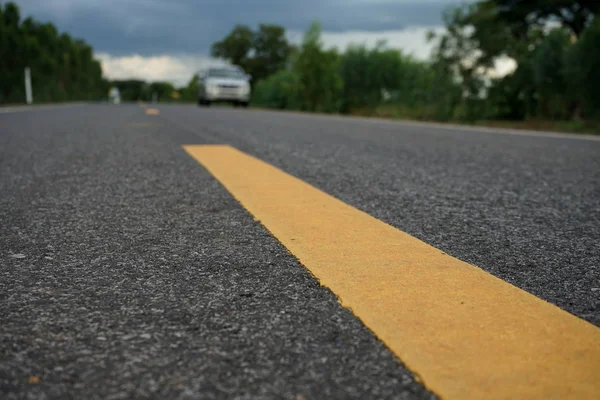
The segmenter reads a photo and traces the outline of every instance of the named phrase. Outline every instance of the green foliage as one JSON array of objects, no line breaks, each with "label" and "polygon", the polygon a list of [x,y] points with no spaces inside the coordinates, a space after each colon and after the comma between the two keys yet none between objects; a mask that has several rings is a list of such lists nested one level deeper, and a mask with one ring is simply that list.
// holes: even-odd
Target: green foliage
[{"label": "green foliage", "polygon": [[535,89],[535,84],[532,80],[533,71],[530,63],[521,63],[514,72],[506,76],[492,81],[488,91],[487,102],[489,103],[490,111],[488,118],[493,119],[518,120],[523,120],[528,116],[534,114],[537,109],[537,97]]},{"label": "green foliage", "polygon": [[533,55],[532,63],[534,80],[537,88],[539,107],[538,115],[542,115],[554,119],[563,119],[568,118],[568,99],[566,95],[567,83],[564,63],[566,51],[570,45],[568,32],[562,29],[555,29],[547,35],[544,39],[537,47]]},{"label": "green foliage", "polygon": [[[520,120],[528,126],[545,126],[543,121],[558,120],[564,121],[573,120],[586,129],[598,123],[579,120],[600,117],[600,21],[591,21],[600,8],[600,2],[549,0],[533,2],[521,0],[483,0],[452,9],[445,14],[446,30],[442,35],[431,34],[430,39],[435,41],[433,54],[430,62],[417,61],[381,44],[371,49],[361,46],[350,46],[343,54],[323,49],[318,23],[311,26],[295,55],[290,58],[291,69],[283,68],[261,81],[255,88],[253,103],[266,107],[381,115],[418,119],[467,121],[473,123],[484,120]],[[515,60],[516,69],[503,77],[494,77],[498,62],[507,59]],[[573,127],[577,125],[565,123],[563,127]]]},{"label": "green foliage", "polygon": [[256,79],[259,80],[277,72],[278,71],[285,68],[293,48],[288,42],[285,35],[285,29],[276,25],[259,24],[259,30],[254,34],[253,47],[254,53],[250,65],[249,73]]},{"label": "green foliage", "polygon": [[394,108],[393,115],[419,119],[450,120],[460,113],[462,87],[455,82],[451,73],[439,65],[414,60],[410,57],[404,56],[398,51],[385,48],[385,43],[379,43],[374,49],[369,49],[364,46],[350,46],[342,55],[332,50],[325,50],[321,42],[319,24],[313,24],[307,32],[301,45],[291,61],[291,68],[283,69],[256,84],[252,98],[252,104],[256,106],[281,109],[296,109],[321,112],[370,113],[378,112],[380,104],[388,104],[387,109]]},{"label": "green foliage", "polygon": [[252,97],[252,104],[257,106],[282,109],[295,109],[322,112],[336,112],[340,110],[343,96],[343,82],[340,73],[340,57],[335,50],[324,50],[320,37],[320,27],[318,23],[314,23],[307,32],[300,47],[289,62],[290,66],[280,70],[267,78],[260,81],[255,85]]},{"label": "green foliage", "polygon": [[144,81],[140,80],[130,79],[132,80],[119,80],[111,81],[111,86],[115,86],[119,89],[120,95],[122,101],[136,101],[140,100],[147,101],[151,100],[151,94],[150,85]]},{"label": "green foliage", "polygon": [[150,91],[157,96],[157,101],[164,102],[171,102],[179,99],[176,97],[178,94],[173,85],[169,82],[153,82],[149,85],[150,87]]},{"label": "green foliage", "polygon": [[[282,26],[262,24],[255,30],[239,24],[224,38],[212,46],[212,54],[240,66],[254,77],[252,104],[262,107],[327,112],[361,113],[427,120],[487,121],[520,120],[525,124],[542,126],[545,120],[563,120],[565,127],[580,126],[582,131],[599,125],[590,118],[600,118],[600,20],[596,15],[600,9],[600,2],[593,0],[480,0],[450,10],[444,14],[446,29],[442,35],[431,34],[434,50],[430,61],[417,61],[380,43],[374,48],[351,46],[343,53],[323,48],[319,23],[312,24],[298,49],[290,44]],[[31,67],[35,101],[43,102],[105,98],[109,87],[89,45],[60,32],[51,24],[42,24],[30,18],[23,20],[14,2],[0,6],[0,103],[24,101],[24,67]],[[195,74],[185,87],[176,90],[170,83],[130,80],[111,82],[120,88],[122,100],[150,100],[155,93],[159,101],[196,101],[199,78]],[[497,62],[504,58],[514,59],[517,69],[504,77],[493,77]]]},{"label": "green foliage", "polygon": [[[111,86],[115,86],[119,89],[121,100],[130,102],[137,101],[152,101],[155,95],[158,102],[172,102],[181,100],[181,93],[175,89],[173,85],[169,82],[153,82],[149,83],[142,80],[131,79],[129,80],[119,80],[111,81]],[[190,100],[195,101],[195,97]]]},{"label": "green foliage", "polygon": [[569,92],[571,98],[575,99],[577,104],[575,112],[577,117],[578,111],[582,111],[586,115],[600,119],[600,17],[596,17],[594,22],[583,34],[578,42],[570,48],[566,55],[565,66],[566,75],[568,80],[572,85]]},{"label": "green foliage", "polygon": [[301,110],[323,112],[337,112],[340,108],[343,83],[339,70],[340,57],[335,50],[324,50],[321,40],[321,32],[320,25],[314,22],[306,33],[293,64],[293,71],[297,74],[298,82],[298,94]]},{"label": "green foliage", "polygon": [[19,103],[25,101],[24,86],[24,67],[31,67],[34,101],[41,102],[84,100],[98,100],[105,97],[108,89],[108,84],[102,77],[102,71],[99,62],[94,60],[91,47],[81,40],[71,38],[68,34],[60,34],[52,24],[42,24],[30,18],[21,21],[18,7],[13,3],[7,3],[3,7],[0,3],[0,85],[0,103]]},{"label": "green foliage", "polygon": [[369,50],[363,46],[352,46],[341,56],[341,74],[344,84],[342,111],[347,112],[353,109],[362,108],[373,108],[382,101],[383,91],[393,91],[399,88],[402,69],[402,58],[399,51],[384,49],[384,43],[379,43],[374,49]]},{"label": "green foliage", "polygon": [[295,72],[289,69],[285,69],[277,72],[256,84],[252,97],[252,103],[254,106],[277,109],[283,109],[296,110],[300,109],[300,101],[298,95],[298,86],[299,84],[298,77]]},{"label": "green foliage", "polygon": [[586,28],[595,15],[600,11],[600,3],[596,0],[539,0],[535,1],[527,0],[488,0],[481,2],[497,9],[497,19],[509,26],[512,33],[516,36],[524,36],[528,30],[546,25],[548,21],[555,20],[560,21],[561,25],[569,29],[578,37]]},{"label": "green foliage", "polygon": [[244,25],[236,25],[233,29],[224,39],[213,44],[211,50],[211,54],[215,57],[226,59],[232,63],[241,67],[248,72],[250,56],[249,54],[253,47],[254,35],[253,31],[248,27]]},{"label": "green foliage", "polygon": [[[437,40],[433,53],[432,61],[437,71],[441,71],[445,75],[452,76],[462,85],[465,107],[469,108],[467,103],[472,103],[481,97],[489,71],[493,68],[493,57],[481,49],[480,43],[484,41],[494,43],[504,40],[501,30],[494,28],[485,31],[484,37],[480,38],[475,36],[478,31],[475,27],[480,26],[485,27],[490,22],[489,11],[479,4],[473,4],[468,6],[458,7],[448,12],[444,16],[446,27],[446,32],[438,37],[432,33],[429,40]],[[467,116],[468,112],[460,114]]]},{"label": "green foliage", "polygon": [[198,84],[199,78],[198,74],[194,74],[190,80],[187,85],[179,90],[181,96],[180,100],[184,102],[196,102],[198,95]]},{"label": "green foliage", "polygon": [[261,80],[285,67],[293,48],[288,42],[285,36],[285,29],[277,25],[259,24],[259,30],[255,32],[245,25],[237,25],[223,40],[213,44],[211,52],[213,56],[221,58],[241,67],[257,81]]},{"label": "green foliage", "polygon": [[438,65],[419,61],[398,54],[399,64],[396,70],[397,89],[389,91],[390,97],[386,103],[398,106],[394,116],[402,116],[412,119],[445,121],[454,118],[462,99],[461,88],[454,80],[452,75]]},{"label": "green foliage", "polygon": [[[473,120],[484,118],[501,119],[567,119],[578,116],[581,108],[581,90],[575,88],[575,76],[592,75],[595,70],[590,69],[584,74],[582,65],[591,65],[594,61],[594,48],[598,47],[598,38],[589,41],[588,55],[590,59],[585,60],[584,51],[580,51],[582,40],[571,46],[578,36],[583,37],[594,28],[589,28],[591,18],[600,8],[600,2],[549,0],[540,1],[510,0],[486,0],[454,9],[446,15],[446,32],[439,37],[434,53],[434,63],[451,72],[462,86],[463,98],[455,118]],[[495,63],[503,57],[509,57],[516,61],[517,69],[511,74],[499,79],[489,79]],[[562,22],[560,27],[548,31],[549,21]],[[599,98],[598,91],[589,91],[588,99]],[[588,116],[593,107],[587,104]]]}]

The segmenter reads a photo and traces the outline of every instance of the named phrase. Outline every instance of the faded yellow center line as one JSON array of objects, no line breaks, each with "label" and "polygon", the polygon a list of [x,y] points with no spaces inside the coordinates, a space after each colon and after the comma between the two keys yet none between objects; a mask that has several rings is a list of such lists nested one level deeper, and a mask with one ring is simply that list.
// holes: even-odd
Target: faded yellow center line
[{"label": "faded yellow center line", "polygon": [[600,329],[471,265],[443,253],[439,250],[344,203],[306,183],[264,162],[228,146],[202,146],[190,145],[183,148],[212,173],[248,211],[252,214],[327,287],[339,297],[343,306],[348,307],[413,371],[418,374],[426,386],[445,399],[597,399],[600,392]]},{"label": "faded yellow center line", "polygon": [[159,115],[160,113],[158,109],[154,108],[146,108],[145,111],[146,114],[149,115]]}]

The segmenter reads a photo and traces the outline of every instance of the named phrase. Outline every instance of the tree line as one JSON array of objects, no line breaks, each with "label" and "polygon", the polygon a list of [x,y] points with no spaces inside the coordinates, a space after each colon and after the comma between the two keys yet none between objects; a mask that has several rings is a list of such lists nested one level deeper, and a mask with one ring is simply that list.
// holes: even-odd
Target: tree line
[{"label": "tree line", "polygon": [[177,89],[172,83],[164,81],[150,82],[137,79],[127,79],[123,80],[113,80],[110,82],[111,86],[116,86],[119,90],[121,99],[128,102],[137,101],[144,101],[149,102],[155,100],[159,102],[176,102],[181,101],[181,92],[183,88]]},{"label": "tree line", "polygon": [[[444,14],[445,30],[440,34],[429,34],[434,47],[431,58],[422,62],[381,42],[373,48],[355,44],[342,51],[326,48],[323,43],[320,25],[313,22],[298,45],[289,42],[284,27],[262,23],[255,30],[243,25],[235,26],[227,36],[212,45],[211,54],[241,67],[253,77],[252,104],[258,107],[336,113],[374,115],[427,120],[474,122],[482,120],[513,121],[565,121],[597,127],[600,114],[600,2],[593,0],[484,0],[450,9]],[[168,82],[147,82],[140,80],[109,81],[103,78],[100,63],[93,58],[92,48],[83,41],[60,32],[50,23],[42,24],[31,18],[21,19],[18,7],[13,2],[0,7],[0,103],[16,103],[25,101],[24,68],[31,67],[35,101],[105,100],[110,86],[118,86],[123,101],[150,100],[196,102],[198,77],[194,75],[186,86],[178,88]],[[516,68],[501,78],[494,75],[498,60],[514,60]]]},{"label": "tree line", "polygon": [[30,67],[34,102],[41,103],[68,101],[106,101],[110,87],[114,86],[118,87],[123,101],[152,100],[154,95],[160,101],[180,101],[180,94],[170,82],[147,82],[135,79],[110,81],[104,78],[100,62],[93,58],[93,48],[84,41],[73,38],[68,33],[60,33],[52,23],[41,23],[30,17],[22,19],[18,6],[10,1],[4,5],[0,4],[0,103],[23,103],[25,99],[24,71],[26,67]]},{"label": "tree line", "polygon": [[[465,105],[464,117],[470,120],[482,115],[489,118],[516,119],[540,118],[556,120],[600,119],[600,18],[596,16],[600,8],[600,2],[593,0],[542,0],[538,1],[512,0],[486,0],[451,10],[445,15],[446,33],[440,36],[432,62],[454,73],[463,90],[462,101]],[[501,78],[489,80],[489,76],[495,62],[502,58],[509,58],[515,61],[517,66],[513,72]]]},{"label": "tree line", "polygon": [[80,39],[75,39],[66,33],[60,33],[52,23],[39,23],[30,17],[22,20],[17,4],[7,3],[3,7],[0,3],[0,103],[21,103],[25,101],[24,69],[30,66],[35,102],[51,102],[81,100],[95,100],[106,97],[109,83],[103,77],[100,63],[94,59],[92,47]]},{"label": "tree line", "polygon": [[[534,2],[523,0],[486,0],[450,9],[444,14],[445,30],[442,34],[428,34],[435,48],[429,61],[421,61],[389,47],[383,42],[372,48],[359,45],[351,46],[342,52],[324,47],[319,24],[315,23],[309,28],[299,46],[288,44],[283,28],[262,24],[256,32],[245,26],[237,26],[222,40],[213,45],[212,54],[241,66],[254,77],[252,103],[261,107],[310,111],[380,115],[444,121],[513,120],[593,121],[600,119],[600,19],[597,15],[600,5],[597,0],[542,0]],[[505,76],[496,77],[494,71],[498,61],[511,59],[517,67]],[[193,80],[187,88],[193,88]]]}]

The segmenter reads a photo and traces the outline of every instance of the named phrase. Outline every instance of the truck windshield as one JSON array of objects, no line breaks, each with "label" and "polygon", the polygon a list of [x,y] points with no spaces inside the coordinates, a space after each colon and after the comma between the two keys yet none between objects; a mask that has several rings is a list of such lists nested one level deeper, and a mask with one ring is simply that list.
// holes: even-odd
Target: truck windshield
[{"label": "truck windshield", "polygon": [[212,77],[223,78],[245,78],[245,75],[241,72],[237,70],[231,69],[222,68],[220,69],[210,69],[208,73],[208,76]]}]

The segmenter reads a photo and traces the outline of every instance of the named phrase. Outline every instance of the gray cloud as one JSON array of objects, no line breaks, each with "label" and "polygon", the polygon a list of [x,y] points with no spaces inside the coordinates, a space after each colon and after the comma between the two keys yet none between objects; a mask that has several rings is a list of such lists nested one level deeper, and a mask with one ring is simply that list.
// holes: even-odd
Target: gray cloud
[{"label": "gray cloud", "polygon": [[221,38],[237,23],[255,26],[259,23],[277,23],[292,31],[304,31],[313,20],[319,19],[327,32],[366,31],[372,32],[401,30],[413,26],[440,26],[442,12],[449,6],[457,4],[457,0],[223,0],[17,0],[24,15],[31,15],[41,21],[52,21],[62,30],[70,32],[74,36],[83,38],[99,52],[120,55],[136,53],[144,55],[159,54],[208,54],[211,43]]}]

